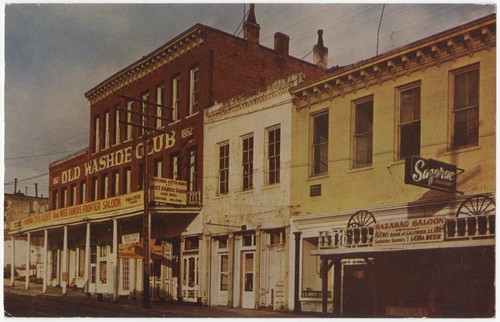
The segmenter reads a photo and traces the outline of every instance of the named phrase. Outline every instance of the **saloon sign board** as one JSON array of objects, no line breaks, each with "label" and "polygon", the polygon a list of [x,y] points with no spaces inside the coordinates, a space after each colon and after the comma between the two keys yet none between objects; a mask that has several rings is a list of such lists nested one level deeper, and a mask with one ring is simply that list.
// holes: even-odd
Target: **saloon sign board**
[{"label": "saloon sign board", "polygon": [[425,159],[417,157],[407,157],[405,161],[405,183],[422,187],[448,192],[456,192],[456,188],[457,166],[430,159]]}]

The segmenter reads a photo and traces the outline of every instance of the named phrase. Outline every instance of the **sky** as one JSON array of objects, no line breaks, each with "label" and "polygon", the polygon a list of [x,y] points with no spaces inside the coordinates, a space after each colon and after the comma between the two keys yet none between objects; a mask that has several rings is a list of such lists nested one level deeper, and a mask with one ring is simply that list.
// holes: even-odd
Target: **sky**
[{"label": "sky", "polygon": [[[14,178],[18,179],[17,189],[31,196],[35,194],[34,184],[38,183],[38,195],[48,196],[48,165],[88,146],[90,105],[83,94],[105,79],[154,50],[197,23],[204,24],[242,37],[241,25],[246,5],[237,2],[225,3],[152,3],[146,4],[53,3],[40,4],[11,2],[4,6],[3,28],[4,46],[4,98],[3,103],[4,143],[4,193],[14,193]],[[260,40],[262,45],[273,48],[274,33],[282,32],[290,36],[290,55],[312,62],[312,49],[317,40],[317,29],[323,29],[324,45],[329,48],[328,67],[348,65],[374,56],[380,54],[495,12],[493,1],[483,1],[479,4],[461,2],[436,4],[424,4],[413,2],[403,4],[394,2],[357,4],[345,1],[341,3],[325,2],[313,4],[256,2],[256,18],[261,27]]]}]

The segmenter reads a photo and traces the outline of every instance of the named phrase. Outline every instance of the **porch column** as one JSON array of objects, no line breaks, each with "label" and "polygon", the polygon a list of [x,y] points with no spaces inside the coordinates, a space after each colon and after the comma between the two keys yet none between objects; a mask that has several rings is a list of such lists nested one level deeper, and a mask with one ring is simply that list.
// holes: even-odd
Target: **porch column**
[{"label": "porch column", "polygon": [[334,257],[333,262],[334,266],[333,297],[333,312],[334,316],[341,316],[341,292],[342,274],[342,270],[341,259],[338,257]]},{"label": "porch column", "polygon": [[62,289],[62,293],[63,295],[67,295],[67,288],[69,276],[68,269],[68,252],[67,237],[68,239],[67,230],[67,226],[63,226],[63,243],[62,264],[62,283],[61,281]]},{"label": "porch column", "polygon": [[42,293],[47,293],[48,277],[49,268],[48,265],[48,230],[44,228],[44,241],[43,258],[44,272],[43,276],[43,280]]},{"label": "porch column", "polygon": [[234,283],[233,279],[234,279],[233,275],[234,265],[234,235],[233,233],[229,233],[228,238],[228,290],[228,307],[231,308],[233,307],[233,301]]},{"label": "porch column", "polygon": [[26,268],[25,285],[25,289],[28,290],[29,288],[30,267],[30,250],[31,236],[29,232],[27,234],[26,254]]},{"label": "porch column", "polygon": [[294,232],[295,238],[295,251],[294,278],[294,307],[293,312],[296,313],[300,313],[301,311],[300,294],[300,255],[301,251],[300,247],[301,243],[301,232]]},{"label": "porch column", "polygon": [[257,309],[259,308],[260,300],[260,292],[261,288],[260,277],[260,266],[261,242],[262,230],[258,229],[256,231],[256,244],[255,265],[255,298],[254,308]]},{"label": "porch column", "polygon": [[89,278],[90,258],[90,224],[91,223],[87,222],[86,227],[86,235],[85,248],[84,269],[84,291],[89,294]]},{"label": "porch column", "polygon": [[286,225],[285,228],[284,244],[285,250],[284,249],[285,255],[285,270],[284,275],[285,287],[284,291],[285,297],[285,306],[289,311],[290,309],[290,292],[289,294],[290,288],[290,274],[289,276],[290,268],[290,241],[291,239],[287,237],[290,236],[290,225]]},{"label": "porch column", "polygon": [[328,290],[328,259],[326,258],[321,257],[321,267],[320,272],[321,270],[322,288],[322,312],[325,316],[327,314]]},{"label": "porch column", "polygon": [[113,228],[112,261],[112,269],[113,279],[112,277],[113,285],[113,291],[112,300],[113,302],[117,300],[118,296],[118,241],[118,230],[117,226],[118,226],[116,218],[113,218]]},{"label": "porch column", "polygon": [[12,240],[11,257],[11,269],[10,286],[12,286],[13,288],[15,281],[15,238],[16,237],[12,236]]}]

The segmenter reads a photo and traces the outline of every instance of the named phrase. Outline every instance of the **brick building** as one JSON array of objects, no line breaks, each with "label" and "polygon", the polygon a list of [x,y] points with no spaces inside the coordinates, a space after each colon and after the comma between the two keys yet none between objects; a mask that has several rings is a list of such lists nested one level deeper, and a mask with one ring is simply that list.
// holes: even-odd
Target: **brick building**
[{"label": "brick building", "polygon": [[[205,303],[207,296],[200,288],[208,277],[202,273],[207,264],[203,259],[202,193],[203,179],[203,110],[213,104],[269,84],[278,79],[300,72],[309,80],[325,74],[324,54],[317,57],[318,64],[311,64],[288,55],[289,37],[281,33],[275,33],[275,47],[271,49],[259,45],[259,26],[256,21],[254,9],[252,5],[244,27],[243,39],[203,25],[197,24],[154,51],[113,75],[84,94],[90,103],[89,147],[51,164],[49,182],[51,211],[39,216],[20,221],[14,234],[44,236],[44,260],[50,269],[44,280],[44,291],[48,285],[60,285],[64,294],[68,286],[83,288],[88,294],[99,293],[115,298],[119,296],[142,297],[145,282],[150,284],[149,294],[153,297]],[[149,216],[145,215],[144,178],[158,190],[150,195]],[[144,247],[149,241],[151,252],[150,266],[143,265]]]}]

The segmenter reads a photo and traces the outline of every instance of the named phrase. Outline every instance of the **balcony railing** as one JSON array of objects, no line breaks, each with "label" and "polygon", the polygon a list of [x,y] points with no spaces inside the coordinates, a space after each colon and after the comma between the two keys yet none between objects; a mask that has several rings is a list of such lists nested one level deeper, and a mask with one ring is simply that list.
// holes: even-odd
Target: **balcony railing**
[{"label": "balcony railing", "polygon": [[187,194],[187,205],[196,206],[201,205],[201,191],[188,191]]},{"label": "balcony railing", "polygon": [[445,240],[475,239],[482,238],[491,238],[495,236],[495,217],[494,213],[489,215],[465,217],[459,217],[446,219],[445,230]]},{"label": "balcony railing", "polygon": [[[495,237],[495,214],[478,216],[447,218],[444,224],[444,241],[483,239]],[[329,230],[319,231],[318,249],[325,249],[348,248],[373,246],[374,240],[376,233],[375,225],[363,227],[335,228]]]}]

